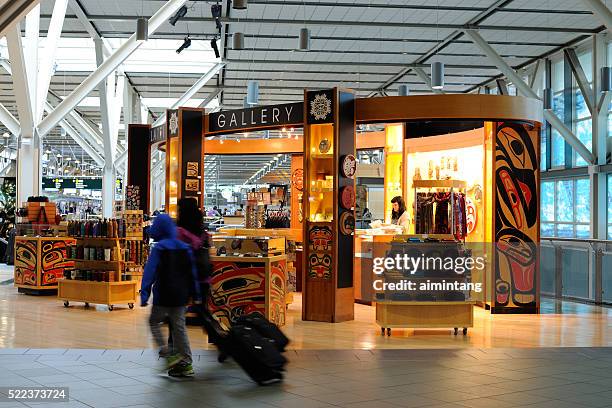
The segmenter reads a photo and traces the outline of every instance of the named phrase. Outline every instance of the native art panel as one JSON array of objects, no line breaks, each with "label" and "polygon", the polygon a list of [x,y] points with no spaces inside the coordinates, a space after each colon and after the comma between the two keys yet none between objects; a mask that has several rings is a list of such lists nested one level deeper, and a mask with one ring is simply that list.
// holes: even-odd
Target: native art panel
[{"label": "native art panel", "polygon": [[286,305],[285,301],[286,285],[286,260],[278,260],[270,263],[270,271],[268,293],[269,310],[268,317],[270,321],[279,326],[284,325],[285,323],[285,317]]},{"label": "native art panel", "polygon": [[37,258],[37,240],[33,240],[17,239],[15,245],[15,272],[14,283],[20,285],[37,286],[36,275],[38,259]]},{"label": "native art panel", "polygon": [[538,150],[539,142],[538,129],[527,124],[511,123],[497,123],[494,158],[495,202],[495,274],[494,308],[499,311],[520,308],[537,311],[538,303],[537,285],[538,267],[537,245],[539,242],[539,204],[538,189],[539,181],[538,162],[539,154]]},{"label": "native art panel", "polygon": [[60,240],[48,240],[50,241],[41,240],[41,264],[40,268],[41,274],[41,286],[50,286],[57,285],[57,280],[63,277],[65,269],[71,269],[74,267],[74,263],[70,261],[66,261],[67,255],[67,242]]},{"label": "native art panel", "polygon": [[216,261],[213,264],[213,272],[211,278],[211,292],[208,302],[209,309],[216,318],[228,327],[237,317],[255,312],[265,315],[265,262],[238,262]]}]

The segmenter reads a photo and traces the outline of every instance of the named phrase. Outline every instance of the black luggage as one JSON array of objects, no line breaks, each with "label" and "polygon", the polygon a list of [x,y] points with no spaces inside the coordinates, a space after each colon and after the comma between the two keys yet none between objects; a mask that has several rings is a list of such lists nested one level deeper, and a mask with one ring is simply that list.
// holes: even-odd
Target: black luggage
[{"label": "black luggage", "polygon": [[257,331],[262,336],[269,339],[274,340],[277,348],[280,352],[284,352],[289,340],[281,330],[274,324],[269,321],[260,313],[256,312],[247,315],[239,316],[234,323],[249,327]]},{"label": "black luggage", "polygon": [[282,381],[283,377],[282,372],[286,363],[285,357],[281,355],[277,349],[274,341],[263,337],[255,330],[246,326],[236,325],[230,329],[228,338],[229,342],[226,349],[227,354],[231,356],[235,362],[239,364],[251,378],[260,385],[265,385],[277,382]]},{"label": "black luggage", "polygon": [[231,356],[245,371],[259,386],[281,381],[283,377],[282,372],[286,363],[285,357],[280,354],[275,341],[261,336],[258,331],[238,323],[228,330],[223,327],[206,308],[201,307],[200,312],[203,327],[209,337],[209,341],[216,345],[220,352],[218,360],[222,362],[227,356]]}]

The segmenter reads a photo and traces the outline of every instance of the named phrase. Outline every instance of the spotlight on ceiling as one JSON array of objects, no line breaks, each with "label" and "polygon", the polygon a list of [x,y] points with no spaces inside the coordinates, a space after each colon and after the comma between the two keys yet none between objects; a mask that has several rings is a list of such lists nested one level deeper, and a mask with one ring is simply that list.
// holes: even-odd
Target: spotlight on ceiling
[{"label": "spotlight on ceiling", "polygon": [[232,7],[233,9],[238,10],[243,10],[247,9],[248,1],[249,0],[233,0]]},{"label": "spotlight on ceiling", "polygon": [[222,10],[222,8],[220,4],[215,4],[211,5],[211,13],[213,18],[214,18],[216,26],[220,33],[222,30],[222,25],[220,21]]},{"label": "spotlight on ceiling", "polygon": [[140,42],[148,41],[149,36],[148,35],[148,19],[147,19],[143,17],[139,17],[137,21],[136,40]]},{"label": "spotlight on ceiling", "polygon": [[398,96],[408,96],[409,94],[409,89],[408,85],[404,84],[403,84],[399,86],[398,91]]},{"label": "spotlight on ceiling", "polygon": [[3,137],[6,138],[10,138],[10,134],[8,132],[4,132],[6,133],[3,133]]},{"label": "spotlight on ceiling", "polygon": [[444,64],[441,62],[434,62],[431,66],[431,87],[436,90],[444,88]]},{"label": "spotlight on ceiling", "polygon": [[188,37],[190,36],[186,36],[183,43],[176,51],[177,54],[180,54],[184,49],[189,48],[191,44],[191,39]]},{"label": "spotlight on ceiling", "polygon": [[211,47],[213,50],[215,54],[216,58],[220,58],[220,55],[219,50],[217,45],[217,41],[216,38],[213,38],[210,43]]},{"label": "spotlight on ceiling", "polygon": [[170,18],[169,23],[173,26],[175,26],[177,22],[187,14],[188,10],[186,6],[183,6]]}]

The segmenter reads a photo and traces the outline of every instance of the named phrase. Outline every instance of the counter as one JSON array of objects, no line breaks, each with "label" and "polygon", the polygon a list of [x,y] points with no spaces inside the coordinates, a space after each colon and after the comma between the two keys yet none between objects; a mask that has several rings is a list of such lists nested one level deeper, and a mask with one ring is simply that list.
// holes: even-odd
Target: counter
[{"label": "counter", "polygon": [[65,269],[70,270],[74,268],[74,262],[67,260],[67,247],[75,242],[74,238],[64,237],[31,237],[17,236],[15,240],[14,285],[17,287],[19,292],[33,294],[57,290],[58,286],[58,279],[63,278]]},{"label": "counter", "polygon": [[251,256],[211,256],[213,267],[210,296],[208,300],[208,308],[216,318],[227,326],[231,326],[231,321],[241,315],[258,312],[277,325],[281,326],[285,324],[286,316],[286,306],[285,302],[287,275],[287,256],[283,255],[255,257]]}]

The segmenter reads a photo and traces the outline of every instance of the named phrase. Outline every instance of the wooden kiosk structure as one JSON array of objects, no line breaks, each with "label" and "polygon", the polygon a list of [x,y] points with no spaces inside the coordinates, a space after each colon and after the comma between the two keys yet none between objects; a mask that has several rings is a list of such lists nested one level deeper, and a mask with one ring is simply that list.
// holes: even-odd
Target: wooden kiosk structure
[{"label": "wooden kiosk structure", "polygon": [[[169,113],[168,127],[178,122],[176,132],[167,131],[167,161],[177,160],[179,175],[173,174],[173,168],[167,167],[167,183],[176,182],[177,189],[167,188],[167,207],[171,212],[175,198],[198,194],[187,189],[188,159],[177,152],[185,152],[186,143],[200,144],[199,158],[217,149],[230,150],[230,142],[221,148],[217,140],[207,140],[205,136],[292,126],[304,126],[304,138],[301,151],[294,145],[289,153],[304,154],[302,191],[304,256],[303,319],[334,322],[353,319],[353,263],[337,262],[354,254],[350,215],[354,215],[349,186],[354,186],[354,181],[342,173],[346,156],[352,155],[365,143],[355,136],[356,124],[376,123],[399,124],[394,133],[403,132],[404,144],[406,139],[452,133],[452,123],[475,123],[487,130],[484,166],[490,178],[486,188],[491,199],[487,209],[487,226],[482,239],[497,248],[489,259],[490,265],[483,283],[486,288],[484,303],[494,313],[539,313],[538,255],[535,249],[539,241],[539,131],[543,121],[541,101],[522,97],[466,94],[423,95],[356,99],[351,91],[335,89],[306,92],[304,103],[249,108],[205,114],[194,112],[192,120],[197,121],[196,115],[200,115],[201,127],[195,125],[189,132],[185,131],[185,110],[179,110],[176,122]],[[386,194],[396,194],[395,188],[401,185],[401,194],[405,197],[412,192],[406,169],[406,153],[397,142],[398,137],[396,133],[387,142],[387,156],[397,167],[402,156],[401,175]],[[239,153],[259,153],[257,142],[233,145]],[[159,142],[150,130],[139,135],[151,144]],[[140,156],[138,163],[129,162],[130,174],[134,165],[148,169],[150,164]],[[517,242],[524,250],[522,259],[515,250]],[[286,108],[287,117],[271,114]],[[377,146],[385,148],[385,137]],[[203,192],[204,186],[200,178],[199,189]],[[375,146],[365,141],[370,148]],[[342,227],[347,234],[340,233]]]}]

